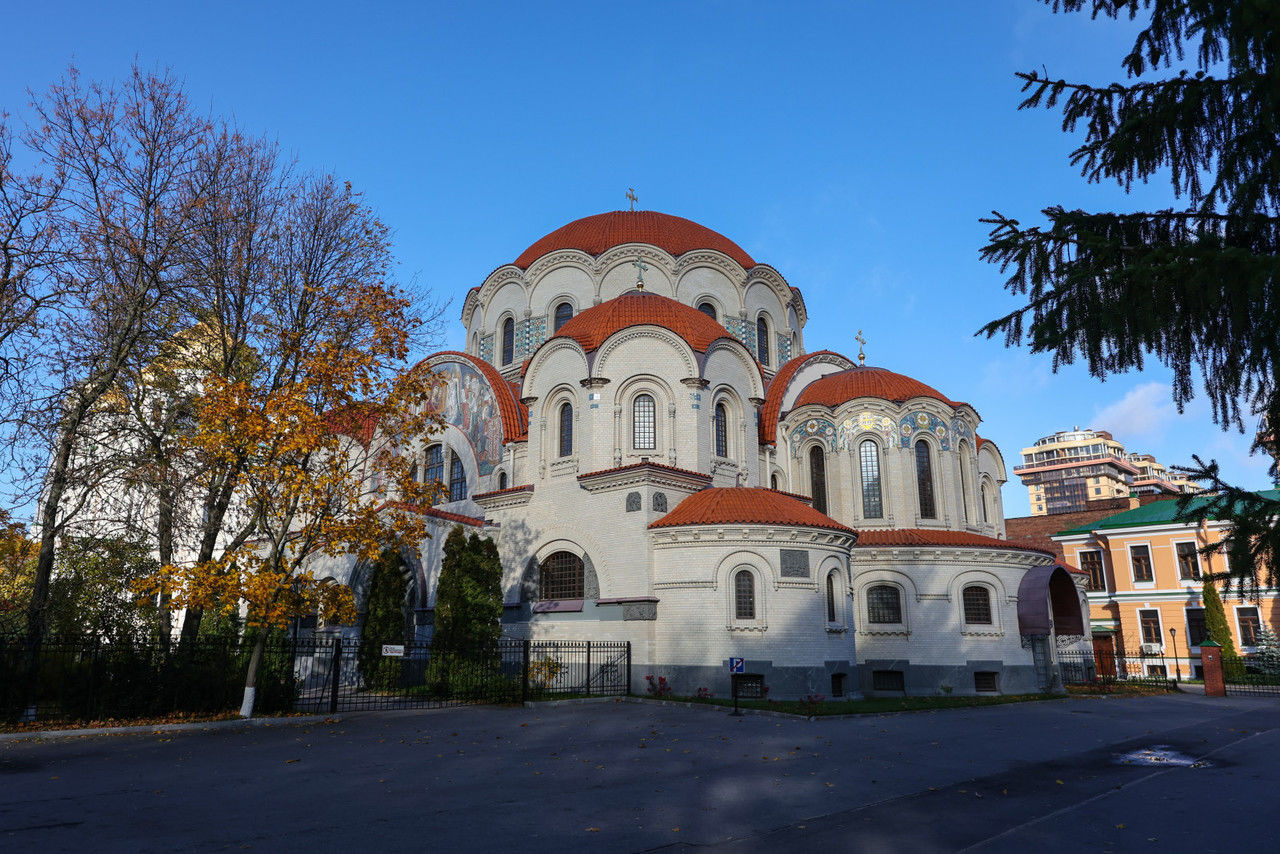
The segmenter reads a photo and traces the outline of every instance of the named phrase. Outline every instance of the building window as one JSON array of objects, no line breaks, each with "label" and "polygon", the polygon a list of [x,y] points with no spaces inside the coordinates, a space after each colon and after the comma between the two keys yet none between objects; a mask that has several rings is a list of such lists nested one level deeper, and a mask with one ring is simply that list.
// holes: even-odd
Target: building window
[{"label": "building window", "polygon": [[718,315],[716,307],[711,302],[703,302],[698,305],[698,310],[710,317],[712,319],[718,321]]},{"label": "building window", "polygon": [[771,475],[770,481],[771,489],[775,490],[779,490],[779,481],[778,477],[776,473]]},{"label": "building window", "polygon": [[656,408],[654,398],[647,394],[641,394],[634,399],[633,406],[633,447],[637,450],[656,450]]},{"label": "building window", "polygon": [[992,625],[992,614],[989,590],[983,586],[973,585],[965,587],[962,593],[964,620],[966,624],[985,625]]},{"label": "building window", "polygon": [[734,577],[734,606],[735,618],[739,620],[754,620],[756,615],[754,575],[748,570],[739,570]]},{"label": "building window", "polygon": [[435,444],[427,449],[425,458],[424,475],[424,482],[431,484],[438,484],[443,482],[444,476],[443,447]]},{"label": "building window", "polygon": [[508,484],[508,480],[506,472],[500,472],[498,480],[498,490],[505,490]]},{"label": "building window", "polygon": [[1143,609],[1138,612],[1142,642],[1146,644],[1162,644],[1160,618],[1159,611],[1154,609]]},{"label": "building window", "polygon": [[825,470],[825,455],[823,449],[819,446],[815,446],[810,449],[809,456],[811,485],[811,494],[813,501],[813,508],[825,514],[828,510]]},{"label": "building window", "polygon": [[1205,613],[1203,608],[1186,608],[1187,641],[1190,647],[1198,647],[1208,637],[1205,619]]},{"label": "building window", "polygon": [[884,691],[905,692],[905,680],[903,671],[897,670],[875,670],[872,674],[872,687],[874,691]]},{"label": "building window", "polygon": [[1261,629],[1258,607],[1237,607],[1237,619],[1242,647],[1252,647],[1258,645],[1258,637]]},{"label": "building window", "polygon": [[714,411],[714,452],[716,456],[723,458],[728,457],[728,439],[727,410],[724,403],[718,403]]},{"label": "building window", "polygon": [[1090,551],[1084,551],[1079,554],[1080,568],[1086,571],[1089,576],[1088,589],[1095,591],[1106,591],[1105,575],[1103,567],[1102,552],[1095,550]]},{"label": "building window", "polygon": [[998,693],[998,673],[990,671],[976,671],[974,674],[974,687],[976,693]]},{"label": "building window", "polygon": [[837,611],[835,586],[835,573],[827,575],[826,587],[827,605],[827,623],[837,623]]},{"label": "building window", "polygon": [[573,308],[571,304],[567,302],[562,302],[556,308],[554,314],[554,319],[553,332],[557,332],[567,321],[573,317]]},{"label": "building window", "polygon": [[1179,570],[1179,576],[1181,580],[1199,580],[1201,576],[1196,545],[1192,542],[1182,542],[1175,545]]},{"label": "building window", "polygon": [[456,453],[452,453],[451,458],[449,496],[449,501],[460,501],[467,498],[467,487],[465,470],[461,457]]},{"label": "building window", "polygon": [[901,600],[899,591],[896,587],[889,585],[877,585],[868,589],[867,594],[868,622],[876,624],[902,624]]},{"label": "building window", "polygon": [[514,357],[514,319],[508,318],[502,323],[501,336],[501,364],[504,366],[510,365]]},{"label": "building window", "polygon": [[1147,545],[1136,545],[1130,547],[1130,558],[1134,582],[1153,582],[1153,572],[1149,549]]},{"label": "building window", "polygon": [[988,504],[989,498],[987,485],[983,483],[980,488],[981,519],[983,523],[989,523],[989,515]]},{"label": "building window", "polygon": [[936,512],[932,476],[931,453],[928,445],[924,440],[916,441],[915,448],[917,483],[920,513],[921,518],[936,519]]},{"label": "building window", "polygon": [[968,523],[968,502],[971,495],[971,488],[969,470],[967,462],[967,453],[968,447],[967,443],[961,443],[960,452],[957,456],[957,461],[960,469],[961,481],[960,511],[963,522]]},{"label": "building window", "polygon": [[756,331],[758,360],[762,365],[767,366],[770,364],[769,357],[770,350],[769,345],[769,325],[764,315],[758,317]]},{"label": "building window", "polygon": [[566,402],[561,405],[559,412],[559,457],[567,457],[572,454],[573,436],[573,409],[570,403]]},{"label": "building window", "polygon": [[662,492],[655,492],[652,497],[652,511],[657,512],[664,513],[668,512],[668,505],[667,496]]},{"label": "building window", "polygon": [[580,557],[570,552],[561,551],[548,556],[540,565],[539,596],[540,600],[584,599],[584,563]]},{"label": "building window", "polygon": [[883,518],[883,508],[878,447],[875,441],[868,439],[862,442],[859,447],[863,518]]}]

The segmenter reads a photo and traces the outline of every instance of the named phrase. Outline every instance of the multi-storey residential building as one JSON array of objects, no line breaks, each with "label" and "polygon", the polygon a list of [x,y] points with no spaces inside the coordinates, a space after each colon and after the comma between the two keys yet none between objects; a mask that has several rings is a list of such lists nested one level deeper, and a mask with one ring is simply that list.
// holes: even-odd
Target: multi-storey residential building
[{"label": "multi-storey residential building", "polygon": [[[1062,545],[1067,563],[1089,573],[1087,594],[1094,647],[1104,657],[1109,653],[1139,652],[1163,656],[1168,666],[1194,676],[1199,666],[1200,643],[1205,637],[1204,607],[1201,597],[1204,573],[1224,573],[1228,568],[1225,554],[1202,555],[1201,549],[1222,539],[1229,524],[1218,519],[1199,526],[1176,520],[1177,500],[1162,500],[1060,532],[1053,539]],[[1256,651],[1259,629],[1263,623],[1280,630],[1280,589],[1262,588],[1256,598],[1241,597],[1237,588],[1229,594],[1220,589],[1236,648],[1246,655]],[[1274,499],[1280,496],[1280,489],[1262,493]],[[1158,660],[1150,660],[1144,668],[1162,667]]]},{"label": "multi-storey residential building", "polygon": [[1134,494],[1177,494],[1199,491],[1194,483],[1174,474],[1148,454],[1126,453],[1125,447],[1106,431],[1075,428],[1038,439],[1033,446],[1022,449],[1023,464],[1013,469],[1027,487],[1033,516],[1081,512],[1087,509],[1088,502],[1124,497]]}]

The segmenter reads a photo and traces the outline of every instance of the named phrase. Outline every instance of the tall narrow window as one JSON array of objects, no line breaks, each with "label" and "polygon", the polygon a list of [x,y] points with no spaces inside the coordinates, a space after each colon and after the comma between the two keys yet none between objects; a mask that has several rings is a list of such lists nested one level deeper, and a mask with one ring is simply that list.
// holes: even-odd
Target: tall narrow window
[{"label": "tall narrow window", "polygon": [[825,470],[825,455],[823,449],[819,446],[813,446],[809,453],[811,488],[811,496],[813,500],[813,508],[825,514],[827,510],[827,496]]},{"label": "tall narrow window", "polygon": [[827,623],[837,623],[837,612],[835,588],[835,574],[832,573],[827,576],[826,588],[827,602]]},{"label": "tall narrow window", "polygon": [[1143,643],[1152,644],[1162,644],[1161,628],[1159,611],[1155,609],[1138,611],[1140,630]]},{"label": "tall narrow window", "polygon": [[758,360],[761,364],[767,366],[770,364],[769,357],[770,352],[769,341],[769,326],[766,318],[762,315],[757,319],[756,334],[756,340]]},{"label": "tall narrow window", "polygon": [[459,501],[467,498],[467,487],[465,470],[462,460],[458,454],[454,453],[451,456],[449,495],[449,501]]},{"label": "tall narrow window", "polygon": [[878,445],[874,440],[866,439],[860,445],[860,459],[863,514],[863,518],[874,519],[883,518],[883,508]]},{"label": "tall narrow window", "polygon": [[752,573],[748,570],[741,570],[736,573],[734,580],[734,596],[735,618],[739,620],[753,620],[756,616],[754,585],[754,579]]},{"label": "tall narrow window", "polygon": [[989,518],[988,504],[989,498],[987,484],[983,483],[980,488],[980,499],[981,519],[983,523],[989,523]]},{"label": "tall narrow window", "polygon": [[964,618],[965,624],[991,625],[992,621],[992,614],[989,589],[979,585],[973,585],[964,588],[962,595]]},{"label": "tall narrow window", "polygon": [[724,403],[717,403],[714,413],[714,452],[716,456],[723,458],[728,457],[728,425],[727,410]]},{"label": "tall narrow window", "polygon": [[969,520],[968,511],[968,504],[971,494],[971,489],[967,453],[968,448],[967,444],[961,444],[960,451],[957,455],[957,461],[960,469],[961,481],[960,511],[962,519],[966,524]]},{"label": "tall narrow window", "polygon": [[443,483],[444,477],[443,447],[439,445],[433,445],[427,449],[425,458],[424,475],[424,483]]},{"label": "tall narrow window", "polygon": [[900,593],[896,587],[889,585],[877,585],[868,589],[867,596],[868,622],[878,624],[899,624],[903,622],[902,615]]},{"label": "tall narrow window", "polygon": [[573,317],[573,308],[571,304],[567,302],[562,302],[556,308],[554,314],[554,321],[553,332],[558,331],[567,321]]},{"label": "tall narrow window", "polygon": [[498,486],[498,490],[505,490],[508,485],[508,480],[507,475],[505,471],[499,473]]},{"label": "tall narrow window", "polygon": [[1179,570],[1179,576],[1181,580],[1198,580],[1201,576],[1196,545],[1192,542],[1182,542],[1175,545]]},{"label": "tall narrow window", "polygon": [[711,302],[704,302],[698,305],[698,310],[705,314],[714,320],[718,320],[718,316],[716,308]]},{"label": "tall narrow window", "polygon": [[925,441],[921,440],[915,443],[916,468],[920,518],[936,519],[930,448]]},{"label": "tall narrow window", "polygon": [[634,399],[633,406],[633,445],[636,450],[656,450],[656,410],[654,398],[647,394],[641,394]]},{"label": "tall narrow window", "polygon": [[564,402],[559,409],[559,457],[567,457],[572,454],[573,438],[573,409],[570,403]]},{"label": "tall narrow window", "polygon": [[503,366],[511,365],[514,357],[514,319],[508,318],[502,323],[501,360]]},{"label": "tall narrow window", "polygon": [[1130,547],[1130,556],[1133,578],[1135,582],[1153,582],[1153,572],[1149,548],[1145,545],[1135,545]]},{"label": "tall narrow window", "polygon": [[1095,591],[1106,591],[1105,575],[1103,567],[1102,552],[1097,550],[1079,552],[1080,568],[1089,574],[1088,589]]},{"label": "tall narrow window", "polygon": [[1239,627],[1241,647],[1247,647],[1257,646],[1261,627],[1258,608],[1254,606],[1237,608],[1237,619]]},{"label": "tall narrow window", "polygon": [[770,481],[771,489],[775,490],[779,490],[779,480],[776,473],[771,475]]},{"label": "tall narrow window", "polygon": [[1208,637],[1205,618],[1204,608],[1186,608],[1187,630],[1187,641],[1190,647],[1198,647]]}]

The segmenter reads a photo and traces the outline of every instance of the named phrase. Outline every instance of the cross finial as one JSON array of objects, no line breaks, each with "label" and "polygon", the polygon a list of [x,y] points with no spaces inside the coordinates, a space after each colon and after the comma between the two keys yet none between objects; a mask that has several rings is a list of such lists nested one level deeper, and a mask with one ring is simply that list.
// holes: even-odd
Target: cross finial
[{"label": "cross finial", "polygon": [[639,256],[637,259],[631,263],[637,270],[637,289],[642,290],[644,286],[643,277],[643,273],[649,269]]},{"label": "cross finial", "polygon": [[630,210],[635,212],[635,206],[638,201],[638,197],[635,192],[634,188],[628,188],[626,195],[630,203]]},{"label": "cross finial", "polygon": [[859,342],[860,345],[858,357],[860,366],[864,366],[866,357],[863,349],[866,341],[862,334],[862,330],[860,329],[854,339]]}]

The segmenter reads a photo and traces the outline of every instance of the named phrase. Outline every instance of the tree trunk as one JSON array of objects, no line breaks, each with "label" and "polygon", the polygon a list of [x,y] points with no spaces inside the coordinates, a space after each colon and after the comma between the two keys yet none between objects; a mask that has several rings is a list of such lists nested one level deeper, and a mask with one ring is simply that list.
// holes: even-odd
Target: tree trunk
[{"label": "tree trunk", "polygon": [[256,694],[256,680],[267,635],[267,629],[263,628],[259,633],[255,643],[248,667],[240,715],[244,718],[252,718]]},{"label": "tree trunk", "polygon": [[[158,537],[158,555],[161,566],[172,565],[174,546],[174,502],[173,487],[169,484],[167,466],[162,469],[158,501],[157,533]],[[157,612],[159,635],[164,647],[169,648],[172,634],[172,618],[170,606],[170,595],[167,587],[162,587],[158,595]]]}]

